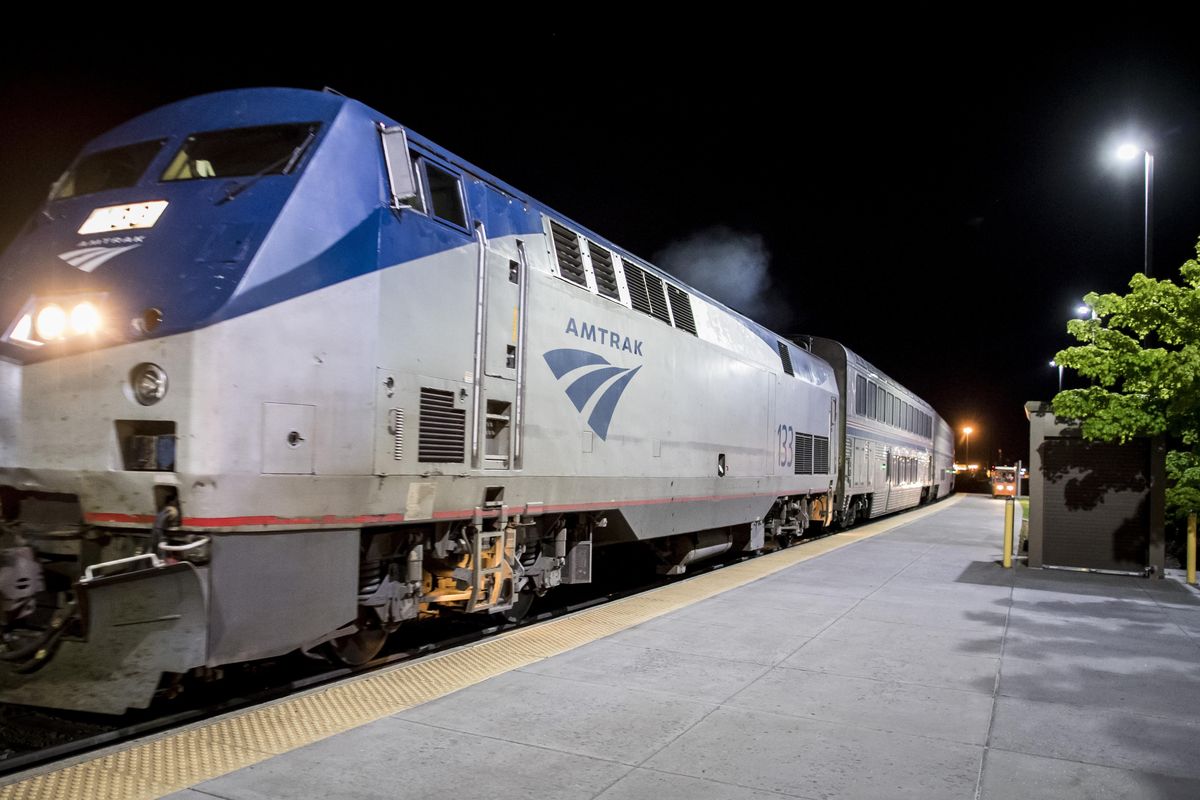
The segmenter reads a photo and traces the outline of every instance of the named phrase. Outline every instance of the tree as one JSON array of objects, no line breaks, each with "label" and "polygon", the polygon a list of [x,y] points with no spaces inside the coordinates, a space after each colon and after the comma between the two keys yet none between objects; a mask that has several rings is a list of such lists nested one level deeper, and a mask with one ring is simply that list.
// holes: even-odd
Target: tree
[{"label": "tree", "polygon": [[1055,361],[1094,381],[1091,387],[1060,392],[1052,401],[1055,415],[1080,420],[1085,439],[1122,442],[1136,436],[1166,435],[1168,443],[1167,462],[1167,505],[1178,513],[1200,511],[1200,243],[1196,259],[1189,259],[1180,269],[1180,284],[1136,274],[1130,281],[1128,295],[1088,293],[1084,301],[1095,311],[1094,319],[1070,321],[1068,331],[1081,343],[1057,353]]}]

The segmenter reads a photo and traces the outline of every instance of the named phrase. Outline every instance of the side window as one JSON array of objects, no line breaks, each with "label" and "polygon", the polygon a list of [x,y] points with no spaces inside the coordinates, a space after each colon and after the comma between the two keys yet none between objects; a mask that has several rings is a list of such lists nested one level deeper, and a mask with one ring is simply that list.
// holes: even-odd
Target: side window
[{"label": "side window", "polygon": [[865,376],[860,375],[856,376],[855,391],[855,413],[861,416],[866,415],[867,399],[866,395],[867,383]]},{"label": "side window", "polygon": [[423,159],[419,159],[424,178],[424,187],[428,203],[428,210],[431,216],[466,230],[467,224],[462,193],[461,182],[459,177]]},{"label": "side window", "polygon": [[870,382],[867,392],[867,416],[872,419],[877,419],[877,388],[875,382]]}]

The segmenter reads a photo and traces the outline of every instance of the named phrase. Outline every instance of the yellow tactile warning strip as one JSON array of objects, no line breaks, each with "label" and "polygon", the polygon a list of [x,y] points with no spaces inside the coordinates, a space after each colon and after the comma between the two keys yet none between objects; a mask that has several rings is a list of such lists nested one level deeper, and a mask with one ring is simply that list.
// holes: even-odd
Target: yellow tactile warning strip
[{"label": "yellow tactile warning strip", "polygon": [[62,768],[0,787],[0,800],[59,800],[160,797],[429,701],[506,672],[558,654],[840,548],[883,533],[949,507],[961,498],[960,494],[934,506],[738,564],[579,613],[518,630],[470,646],[399,665],[371,675],[356,677],[261,707],[246,710],[94,756]]}]

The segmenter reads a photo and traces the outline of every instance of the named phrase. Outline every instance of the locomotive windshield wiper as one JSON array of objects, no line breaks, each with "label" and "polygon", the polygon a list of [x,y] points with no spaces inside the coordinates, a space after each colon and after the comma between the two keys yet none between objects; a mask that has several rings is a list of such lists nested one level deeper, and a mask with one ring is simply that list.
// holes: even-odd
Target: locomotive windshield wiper
[{"label": "locomotive windshield wiper", "polygon": [[220,204],[233,199],[240,193],[251,186],[265,175],[275,173],[277,169],[280,174],[289,174],[316,135],[316,127],[310,127],[306,136],[289,154],[269,164],[241,183],[233,183],[227,187],[223,197],[216,202]]}]

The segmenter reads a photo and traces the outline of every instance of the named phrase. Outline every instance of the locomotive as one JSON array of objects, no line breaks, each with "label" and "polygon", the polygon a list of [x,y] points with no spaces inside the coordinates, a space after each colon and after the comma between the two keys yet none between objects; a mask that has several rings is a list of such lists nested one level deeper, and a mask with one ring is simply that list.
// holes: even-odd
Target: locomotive
[{"label": "locomotive", "polygon": [[813,525],[835,526],[930,501],[951,491],[952,439],[936,411],[837,342],[779,336],[357,101],[330,92],[250,88],[179,101],[131,120],[87,144],[0,261],[0,701],[113,714],[147,706],[164,682],[232,664],[322,648],[351,666],[367,663],[400,626],[436,614],[522,614],[532,599],[559,585],[591,582],[595,548],[640,541],[667,575],[725,552],[787,543]]}]

